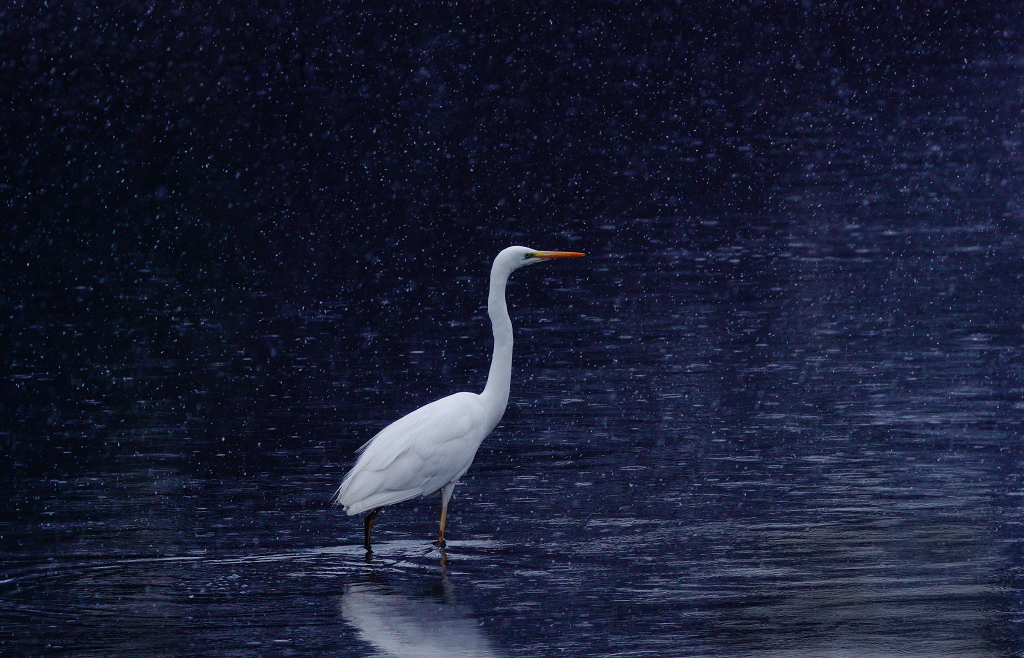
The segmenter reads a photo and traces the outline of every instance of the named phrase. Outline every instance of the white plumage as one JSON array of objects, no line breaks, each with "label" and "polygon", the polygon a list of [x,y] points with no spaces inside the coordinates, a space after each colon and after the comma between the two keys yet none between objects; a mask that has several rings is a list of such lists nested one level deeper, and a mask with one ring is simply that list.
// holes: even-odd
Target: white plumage
[{"label": "white plumage", "polygon": [[485,411],[478,394],[461,392],[433,402],[414,411],[389,425],[361,448],[358,460],[341,484],[337,500],[349,515],[438,492],[444,485],[459,479],[468,469],[480,444],[493,427],[487,427]]},{"label": "white plumage", "polygon": [[443,547],[447,507],[454,485],[469,468],[481,443],[499,422],[506,408],[510,389],[512,349],[512,327],[505,301],[505,285],[511,272],[526,265],[552,259],[584,256],[577,252],[539,251],[516,245],[500,252],[492,265],[488,301],[488,310],[494,337],[494,349],[486,386],[481,394],[460,392],[427,404],[387,426],[359,449],[356,463],[343,480],[335,496],[335,503],[342,505],[350,516],[371,509],[364,523],[365,547],[370,551],[370,538],[374,517],[382,507],[425,495],[441,492],[442,506],[438,544]]}]

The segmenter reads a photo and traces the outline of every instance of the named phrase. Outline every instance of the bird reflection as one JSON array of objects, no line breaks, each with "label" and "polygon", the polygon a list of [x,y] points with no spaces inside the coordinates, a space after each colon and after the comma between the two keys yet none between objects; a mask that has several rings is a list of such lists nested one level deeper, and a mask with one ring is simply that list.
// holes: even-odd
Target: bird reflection
[{"label": "bird reflection", "polygon": [[386,654],[402,658],[422,658],[441,657],[480,658],[495,657],[499,654],[472,617],[472,610],[464,605],[453,603],[450,583],[446,580],[439,593],[416,597],[392,592],[387,586],[377,583],[359,583],[349,585],[340,600],[340,608],[344,619],[356,629],[359,637]]}]

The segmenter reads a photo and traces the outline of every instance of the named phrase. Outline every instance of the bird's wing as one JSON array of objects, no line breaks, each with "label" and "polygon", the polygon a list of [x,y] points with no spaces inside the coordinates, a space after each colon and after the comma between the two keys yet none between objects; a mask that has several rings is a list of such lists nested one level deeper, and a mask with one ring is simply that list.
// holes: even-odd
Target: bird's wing
[{"label": "bird's wing", "polygon": [[485,427],[485,413],[477,395],[470,393],[458,393],[421,407],[386,427],[365,445],[355,465],[342,482],[336,498],[351,515],[372,507],[390,504],[433,492],[459,477],[469,468],[480,442],[490,428]]}]

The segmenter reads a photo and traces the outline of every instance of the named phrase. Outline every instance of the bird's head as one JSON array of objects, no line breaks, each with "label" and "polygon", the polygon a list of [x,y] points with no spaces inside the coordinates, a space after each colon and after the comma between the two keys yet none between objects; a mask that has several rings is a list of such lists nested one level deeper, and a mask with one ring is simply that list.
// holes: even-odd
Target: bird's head
[{"label": "bird's head", "polygon": [[495,260],[495,265],[501,264],[510,271],[532,264],[554,259],[582,257],[585,253],[561,251],[543,251],[521,246],[513,246],[505,249],[499,253]]}]

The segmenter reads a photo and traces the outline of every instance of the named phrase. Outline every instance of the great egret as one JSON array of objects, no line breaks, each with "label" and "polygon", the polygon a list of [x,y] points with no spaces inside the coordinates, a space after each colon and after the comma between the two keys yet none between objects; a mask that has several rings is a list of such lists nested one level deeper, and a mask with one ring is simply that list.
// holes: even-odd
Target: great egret
[{"label": "great egret", "polygon": [[506,283],[510,273],[521,267],[553,259],[585,256],[579,252],[540,251],[520,246],[503,249],[495,259],[491,268],[488,307],[494,340],[492,359],[485,387],[482,393],[459,392],[425,405],[387,426],[357,451],[358,459],[341,483],[334,499],[350,516],[371,509],[364,522],[364,547],[371,551],[371,532],[375,516],[383,507],[417,497],[441,492],[441,511],[438,545],[443,547],[448,504],[455,484],[468,470],[481,443],[499,422],[507,406],[510,387],[513,341],[512,326],[505,300]]}]

